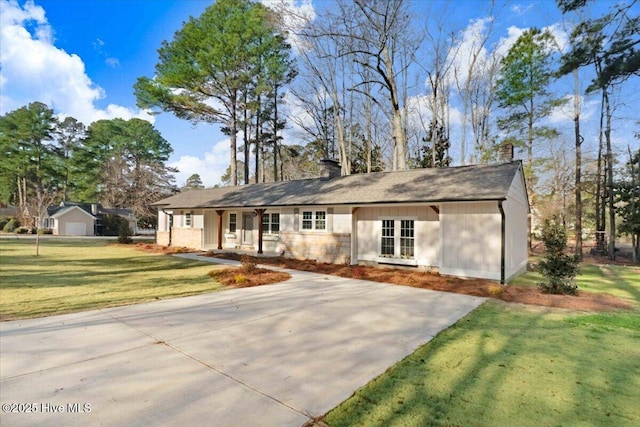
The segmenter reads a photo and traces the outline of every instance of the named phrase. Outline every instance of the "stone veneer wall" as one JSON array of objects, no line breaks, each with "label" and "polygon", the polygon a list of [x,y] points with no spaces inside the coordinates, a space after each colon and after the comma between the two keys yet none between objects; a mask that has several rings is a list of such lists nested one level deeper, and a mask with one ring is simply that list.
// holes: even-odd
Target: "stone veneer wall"
[{"label": "stone veneer wall", "polygon": [[279,236],[280,240],[280,247],[284,249],[286,257],[301,259],[307,259],[316,260],[320,262],[335,263],[348,263],[350,260],[351,246],[351,237],[350,233],[333,233],[311,232],[306,233],[294,232],[285,232],[281,231]]},{"label": "stone veneer wall", "polygon": [[185,247],[193,249],[202,249],[202,228],[172,228],[172,247]]}]

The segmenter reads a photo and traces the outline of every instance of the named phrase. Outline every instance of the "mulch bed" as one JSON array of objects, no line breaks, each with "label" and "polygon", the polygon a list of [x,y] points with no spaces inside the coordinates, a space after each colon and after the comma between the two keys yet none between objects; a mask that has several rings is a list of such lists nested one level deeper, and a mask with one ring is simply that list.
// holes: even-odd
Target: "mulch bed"
[{"label": "mulch bed", "polygon": [[271,265],[278,267],[340,276],[350,278],[367,280],[441,291],[498,299],[509,302],[520,303],[585,311],[609,311],[621,309],[629,310],[636,308],[629,302],[607,294],[586,292],[579,291],[577,296],[543,294],[536,286],[518,286],[514,285],[502,286],[492,281],[480,279],[465,279],[449,276],[443,276],[437,273],[405,269],[399,269],[319,263],[312,260],[298,260],[281,257],[254,257],[229,253],[209,253],[208,256],[239,261],[245,261],[249,259],[255,263]]}]

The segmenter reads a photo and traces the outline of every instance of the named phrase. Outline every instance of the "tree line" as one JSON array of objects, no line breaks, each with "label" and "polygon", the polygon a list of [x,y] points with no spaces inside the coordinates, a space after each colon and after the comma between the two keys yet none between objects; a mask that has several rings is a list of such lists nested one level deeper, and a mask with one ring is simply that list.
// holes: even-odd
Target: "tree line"
[{"label": "tree line", "polygon": [[173,150],[170,145],[148,121],[135,118],[129,120],[117,119],[96,121],[87,127],[73,117],[57,118],[52,109],[40,102],[34,102],[0,117],[0,168],[3,172],[0,176],[0,202],[17,207],[24,224],[40,228],[48,206],[61,201],[88,202],[98,202],[108,207],[131,209],[136,216],[140,227],[154,227],[156,214],[149,204],[178,191],[173,174],[176,170],[167,166],[166,162]]}]

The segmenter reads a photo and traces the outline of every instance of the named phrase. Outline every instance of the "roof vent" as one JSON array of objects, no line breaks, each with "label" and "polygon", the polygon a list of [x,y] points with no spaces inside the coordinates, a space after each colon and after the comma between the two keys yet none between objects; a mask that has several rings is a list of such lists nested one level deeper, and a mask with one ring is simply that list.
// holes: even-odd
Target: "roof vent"
[{"label": "roof vent", "polygon": [[330,179],[342,176],[341,175],[341,168],[340,164],[336,161],[331,159],[322,159],[320,162],[320,178],[325,179]]},{"label": "roof vent", "polygon": [[507,142],[502,144],[499,147],[499,158],[500,162],[512,162],[514,158],[514,148],[513,144]]}]

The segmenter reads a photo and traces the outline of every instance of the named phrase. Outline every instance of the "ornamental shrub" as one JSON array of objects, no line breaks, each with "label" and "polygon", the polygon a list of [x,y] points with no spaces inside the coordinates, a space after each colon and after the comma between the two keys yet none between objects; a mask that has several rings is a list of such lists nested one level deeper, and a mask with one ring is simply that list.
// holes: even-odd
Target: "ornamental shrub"
[{"label": "ornamental shrub", "polygon": [[129,244],[133,242],[133,240],[131,237],[131,230],[130,230],[128,222],[125,220],[123,218],[118,227],[118,243],[125,244]]},{"label": "ornamental shrub", "polygon": [[573,280],[578,272],[578,257],[566,254],[567,240],[566,229],[557,215],[544,221],[543,225],[541,238],[545,246],[545,258],[539,263],[538,270],[543,275],[545,280],[537,285],[544,293],[559,294],[565,294],[576,295],[578,286],[573,284]]},{"label": "ornamental shrub", "polygon": [[3,230],[6,233],[12,233],[18,228],[20,224],[19,224],[18,220],[12,218],[4,225]]}]

